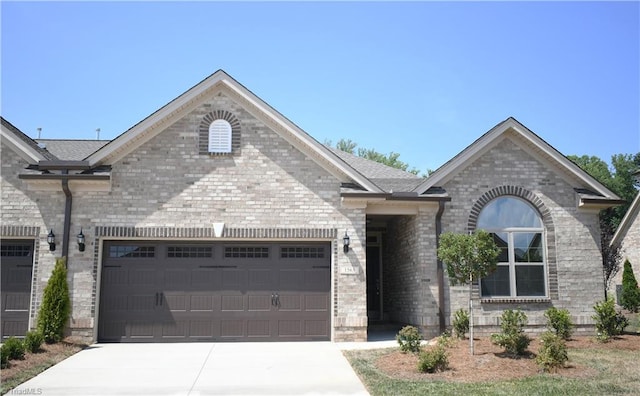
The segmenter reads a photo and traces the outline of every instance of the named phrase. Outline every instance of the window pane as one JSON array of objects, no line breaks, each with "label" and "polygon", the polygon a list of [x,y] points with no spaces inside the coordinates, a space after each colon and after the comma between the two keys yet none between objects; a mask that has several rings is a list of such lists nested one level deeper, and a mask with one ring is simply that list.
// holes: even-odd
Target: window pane
[{"label": "window pane", "polygon": [[543,262],[542,237],[542,233],[513,233],[514,245],[515,262]]},{"label": "window pane", "polygon": [[492,201],[483,208],[478,218],[477,227],[483,229],[497,229],[515,227],[529,227],[542,228],[542,223],[537,211],[527,203],[519,199],[512,197],[499,197]]},{"label": "window pane", "polygon": [[510,296],[509,275],[509,266],[498,266],[496,271],[481,280],[481,295],[485,297],[506,296]]},{"label": "window pane", "polygon": [[516,287],[518,296],[545,296],[544,275],[544,267],[541,265],[519,265],[515,267],[516,273]]},{"label": "window pane", "polygon": [[498,262],[509,262],[508,249],[508,233],[493,233],[492,235],[495,243],[500,248],[500,253],[498,258]]}]

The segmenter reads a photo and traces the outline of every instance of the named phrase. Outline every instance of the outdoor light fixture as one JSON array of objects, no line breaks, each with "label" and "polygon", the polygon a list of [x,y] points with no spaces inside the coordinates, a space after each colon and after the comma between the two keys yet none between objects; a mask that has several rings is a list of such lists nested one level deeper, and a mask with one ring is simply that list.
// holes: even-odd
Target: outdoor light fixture
[{"label": "outdoor light fixture", "polygon": [[82,231],[82,227],[80,231],[81,232],[77,235],[77,239],[78,247],[79,251],[81,252],[85,251],[85,237]]},{"label": "outdoor light fixture", "polygon": [[345,233],[343,237],[343,249],[344,253],[348,253],[349,249],[350,242],[350,238],[345,230]]},{"label": "outdoor light fixture", "polygon": [[55,236],[52,230],[52,228],[47,236],[47,242],[49,245],[49,250],[51,251],[55,251],[56,247],[55,240]]}]

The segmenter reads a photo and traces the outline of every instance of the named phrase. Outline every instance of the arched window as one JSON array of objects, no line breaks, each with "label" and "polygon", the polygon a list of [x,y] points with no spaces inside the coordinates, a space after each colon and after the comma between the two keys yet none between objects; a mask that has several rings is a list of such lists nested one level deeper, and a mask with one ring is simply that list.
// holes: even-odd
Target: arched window
[{"label": "arched window", "polygon": [[490,232],[501,251],[497,270],[487,277],[483,278],[480,283],[482,297],[538,297],[547,295],[546,266],[543,223],[539,213],[527,202],[519,198],[511,196],[501,196],[489,202],[481,211],[478,217],[477,228]]},{"label": "arched window", "polygon": [[232,128],[230,123],[223,119],[216,119],[209,125],[208,148],[209,153],[231,153],[232,133]]}]

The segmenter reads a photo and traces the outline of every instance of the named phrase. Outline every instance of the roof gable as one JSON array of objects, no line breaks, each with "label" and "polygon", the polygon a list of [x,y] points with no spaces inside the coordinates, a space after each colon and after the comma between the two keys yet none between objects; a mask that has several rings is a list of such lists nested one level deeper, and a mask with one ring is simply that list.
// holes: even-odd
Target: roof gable
[{"label": "roof gable", "polygon": [[[619,197],[546,142],[511,116],[487,132],[465,149],[434,172],[414,190],[420,194],[435,186],[441,186],[466,167],[470,163],[493,147],[504,138],[509,136],[514,137],[514,143],[525,145],[528,152],[540,161],[557,169],[559,174],[566,180],[570,180],[575,187],[593,191],[592,196],[598,196],[609,201],[620,201]],[[581,185],[574,185],[577,181]]]},{"label": "roof gable", "polygon": [[616,231],[610,243],[611,246],[619,246],[622,242],[624,238],[631,226],[635,222],[640,221],[640,191],[636,193],[635,198],[626,213]]},{"label": "roof gable", "polygon": [[214,73],[131,128],[86,158],[91,166],[110,164],[120,159],[163,131],[168,126],[183,117],[196,108],[209,98],[219,92],[223,92],[239,103],[250,113],[263,122],[293,146],[302,152],[336,177],[345,181],[349,179],[357,183],[369,191],[380,192],[380,188],[357,170],[309,135],[250,91],[235,80],[222,70],[218,70]]},{"label": "roof gable", "polygon": [[29,137],[12,124],[2,117],[0,117],[1,124],[0,131],[0,136],[2,137],[2,141],[10,147],[27,162],[32,163],[36,163],[40,161],[53,160],[57,160],[57,157],[38,145],[38,143]]}]

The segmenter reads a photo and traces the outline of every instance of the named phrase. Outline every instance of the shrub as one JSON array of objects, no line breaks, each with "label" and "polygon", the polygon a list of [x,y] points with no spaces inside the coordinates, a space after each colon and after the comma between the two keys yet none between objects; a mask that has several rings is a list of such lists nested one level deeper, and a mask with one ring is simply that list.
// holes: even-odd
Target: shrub
[{"label": "shrub", "polygon": [[542,345],[536,358],[536,363],[546,372],[555,372],[558,368],[563,366],[568,359],[567,347],[563,338],[557,334],[551,331],[548,331],[542,334],[541,339]]},{"label": "shrub", "polygon": [[454,333],[457,338],[464,339],[466,334],[469,330],[469,325],[470,321],[468,312],[462,308],[455,312],[453,320],[453,327]]},{"label": "shrub", "polygon": [[420,348],[420,344],[422,339],[421,335],[416,327],[412,326],[404,326],[399,332],[396,337],[399,344],[402,352],[410,352],[415,353],[419,352]]},{"label": "shrub", "polygon": [[445,331],[441,335],[437,340],[437,345],[446,348],[450,347],[453,345],[453,341],[451,337],[450,333]]},{"label": "shrub", "polygon": [[9,365],[7,353],[6,349],[5,351],[4,343],[1,348],[0,346],[0,368],[2,368],[3,369],[8,367]]},{"label": "shrub", "polygon": [[616,312],[614,300],[611,298],[596,304],[594,307],[596,314],[592,317],[596,322],[597,339],[602,342],[606,342],[610,340],[611,337],[622,334],[625,327],[627,327],[629,323],[628,319],[620,312]]},{"label": "shrub", "polygon": [[433,373],[437,371],[445,371],[448,367],[448,357],[444,347],[440,345],[438,345],[426,351],[421,352],[419,356],[418,369],[420,372],[424,372]]},{"label": "shrub", "polygon": [[21,340],[14,337],[10,337],[4,341],[2,347],[2,354],[6,356],[8,360],[15,360],[24,358],[25,351],[23,343]]},{"label": "shrub", "polygon": [[620,299],[620,305],[624,308],[634,313],[638,312],[640,305],[640,289],[636,280],[631,264],[628,259],[625,260],[622,278],[622,289]]},{"label": "shrub", "polygon": [[60,341],[64,335],[65,326],[68,320],[70,312],[70,300],[67,279],[66,258],[61,258],[56,260],[55,266],[51,276],[44,290],[42,303],[38,318],[38,330],[43,336],[46,343],[54,343]]},{"label": "shrub", "polygon": [[491,335],[491,342],[504,348],[507,353],[515,356],[519,356],[524,354],[531,340],[526,334],[525,336],[523,329],[527,322],[527,317],[525,313],[520,310],[515,311],[510,309],[504,311],[501,317],[501,333]]},{"label": "shrub", "polygon": [[44,341],[44,337],[40,332],[36,331],[27,332],[23,343],[25,348],[27,352],[35,353],[41,351],[41,346]]},{"label": "shrub", "polygon": [[559,309],[552,307],[545,311],[544,315],[547,320],[547,329],[551,331],[563,339],[567,340],[572,336],[573,330],[574,325],[570,317],[568,310],[564,309]]}]

